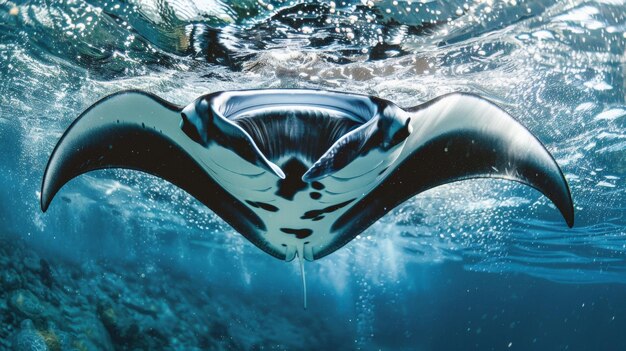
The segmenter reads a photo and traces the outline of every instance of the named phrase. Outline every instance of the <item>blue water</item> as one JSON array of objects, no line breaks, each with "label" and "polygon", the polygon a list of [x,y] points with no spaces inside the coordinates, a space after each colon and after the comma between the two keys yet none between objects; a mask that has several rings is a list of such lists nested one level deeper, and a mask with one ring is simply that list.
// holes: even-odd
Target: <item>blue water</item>
[{"label": "blue water", "polygon": [[[128,350],[301,349],[428,350],[622,350],[626,348],[626,113],[625,91],[626,5],[623,1],[397,1],[332,2],[179,0],[106,2],[77,0],[0,1],[0,349],[21,350]],[[64,187],[45,215],[39,208],[39,192],[46,161],[63,131],[80,112],[105,95],[127,88],[147,90],[183,106],[201,94],[222,90],[279,87],[319,88],[376,95],[408,108],[453,90],[478,93],[496,102],[532,131],[555,157],[570,184],[576,211],[576,225],[570,230],[550,202],[534,190],[515,183],[493,180],[474,180],[438,187],[407,201],[339,251],[306,266],[310,308],[303,311],[298,263],[284,263],[261,252],[189,195],[160,179],[136,172],[118,170],[100,171],[81,176]]]}]

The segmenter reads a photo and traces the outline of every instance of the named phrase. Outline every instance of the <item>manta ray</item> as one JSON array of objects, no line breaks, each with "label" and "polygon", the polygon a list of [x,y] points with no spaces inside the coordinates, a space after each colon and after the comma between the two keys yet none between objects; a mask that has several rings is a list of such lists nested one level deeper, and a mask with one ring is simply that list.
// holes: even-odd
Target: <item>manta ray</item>
[{"label": "manta ray", "polygon": [[270,89],[217,92],[201,96],[187,106],[178,106],[150,93],[136,90],[119,92],[101,99],[81,114],[64,133],[51,155],[44,174],[41,195],[41,208],[45,212],[56,194],[65,183],[85,172],[108,168],[123,168],[142,171],[164,179],[188,192],[264,252],[287,262],[297,257],[310,261],[329,255],[349,242],[388,212],[417,194],[440,185],[473,178],[500,178],[519,182],[535,188],[551,200],[571,228],[574,221],[573,204],[566,179],[554,159],[538,139],[499,106],[479,96],[466,93],[450,93],[414,107],[402,108],[390,101],[377,97],[329,91],[297,89]]}]

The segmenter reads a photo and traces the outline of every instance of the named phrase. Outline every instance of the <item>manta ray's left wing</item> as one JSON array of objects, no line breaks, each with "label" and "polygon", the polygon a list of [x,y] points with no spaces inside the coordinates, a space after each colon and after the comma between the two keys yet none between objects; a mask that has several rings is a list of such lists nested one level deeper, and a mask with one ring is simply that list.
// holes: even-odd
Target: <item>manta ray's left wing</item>
[{"label": "manta ray's left wing", "polygon": [[334,244],[317,253],[316,258],[321,258],[342,246],[393,208],[415,195],[439,185],[472,178],[499,178],[516,181],[534,187],[550,199],[559,210],[571,228],[574,221],[573,204],[567,183],[555,160],[540,142],[524,127],[503,110],[481,97],[469,94],[456,93],[443,96],[422,105],[406,110],[411,116],[412,131],[401,154],[390,168],[386,177],[379,185],[356,203],[333,224],[332,230],[339,236]]},{"label": "manta ray's left wing", "polygon": [[[239,232],[243,234],[252,242],[263,247],[256,233],[265,230],[264,224],[256,214],[220,186],[211,174],[219,174],[207,167],[207,156],[205,148],[187,136],[181,126],[181,108],[149,93],[138,91],[124,91],[104,98],[82,113],[67,130],[52,153],[44,175],[41,193],[41,205],[43,212],[47,209],[54,196],[64,184],[76,176],[93,170],[109,168],[122,168],[138,170],[160,177],[176,185],[186,191],[212,210]],[[280,253],[267,249],[269,253],[279,257]],[[236,177],[236,173],[228,171],[231,177]]]}]

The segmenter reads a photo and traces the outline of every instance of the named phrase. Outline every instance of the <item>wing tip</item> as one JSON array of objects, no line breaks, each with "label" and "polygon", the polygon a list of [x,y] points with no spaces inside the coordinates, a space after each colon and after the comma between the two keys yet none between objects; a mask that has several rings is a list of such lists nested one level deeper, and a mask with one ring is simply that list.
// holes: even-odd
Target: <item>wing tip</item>
[{"label": "wing tip", "polygon": [[45,213],[46,212],[52,200],[52,196],[50,196],[50,191],[49,187],[50,183],[49,179],[50,173],[50,167],[51,162],[54,157],[57,147],[55,147],[48,161],[43,175],[42,180],[39,199],[41,212]]},{"label": "wing tip", "polygon": [[40,207],[42,212],[45,213],[47,210],[49,206],[49,201],[44,201],[43,196],[40,201]]},{"label": "wing tip", "polygon": [[561,206],[557,206],[557,208],[561,214],[566,223],[569,228],[573,228],[575,221],[575,216],[573,204],[571,197],[569,197],[567,203]]},{"label": "wing tip", "polygon": [[558,185],[554,183],[553,189],[549,191],[540,190],[556,207],[560,212],[568,227],[571,228],[574,226],[575,218],[575,210],[570,188],[566,178],[561,169],[550,153],[548,152],[552,160],[554,166],[558,172],[560,180],[557,181]]},{"label": "wing tip", "polygon": [[573,228],[574,224],[574,216],[572,212],[571,217],[566,217],[566,222],[569,228]]},{"label": "wing tip", "polygon": [[561,213],[565,220],[565,221],[569,228],[573,228],[575,221],[575,212],[573,202],[569,188],[566,184],[567,190],[567,203],[564,207],[559,209]]},{"label": "wing tip", "polygon": [[[575,212],[573,199],[571,194],[571,190],[568,182],[563,171],[554,157],[547,149],[543,144],[541,144],[545,151],[549,156],[551,160],[553,165],[556,169],[560,178],[559,195],[557,195],[557,199],[553,199],[549,197],[550,199],[555,205],[563,217],[568,227],[571,228],[574,226],[575,218]],[[558,199],[561,201],[554,201]]]},{"label": "wing tip", "polygon": [[40,195],[40,205],[41,211],[45,213],[49,207],[50,204],[56,192],[49,188],[50,183],[48,179],[49,175],[47,169],[43,178]]}]

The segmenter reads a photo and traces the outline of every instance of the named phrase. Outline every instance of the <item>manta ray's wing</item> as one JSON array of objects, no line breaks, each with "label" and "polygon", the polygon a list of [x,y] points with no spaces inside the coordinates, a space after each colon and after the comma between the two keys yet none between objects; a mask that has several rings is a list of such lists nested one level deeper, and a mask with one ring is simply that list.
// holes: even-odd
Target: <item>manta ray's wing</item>
[{"label": "manta ray's wing", "polygon": [[[122,168],[138,170],[161,177],[186,191],[212,210],[234,228],[260,247],[266,246],[257,239],[259,232],[265,230],[264,224],[257,215],[221,187],[211,175],[216,173],[207,166],[202,157],[206,158],[205,150],[201,145],[189,138],[181,128],[181,113],[182,107],[176,106],[154,95],[139,91],[124,91],[104,98],[82,113],[67,130],[52,153],[44,175],[41,194],[41,208],[45,211],[55,195],[63,185],[76,176],[93,170],[109,168]],[[283,258],[277,253],[267,249],[268,253]],[[234,173],[224,171],[232,177]]]},{"label": "manta ray's wing", "polygon": [[411,116],[412,131],[401,154],[394,163],[387,177],[375,188],[342,215],[333,225],[332,230],[340,236],[335,243],[317,254],[316,258],[322,257],[342,246],[390,210],[415,195],[439,185],[466,179],[487,177],[508,179],[534,187],[550,199],[563,215],[567,224],[571,227],[574,221],[573,204],[567,183],[555,160],[540,142],[524,127],[503,110],[486,100],[475,95],[456,93],[443,96],[424,104],[406,110]]}]

